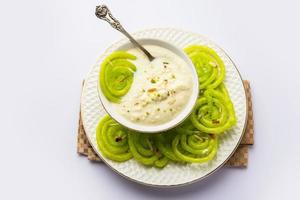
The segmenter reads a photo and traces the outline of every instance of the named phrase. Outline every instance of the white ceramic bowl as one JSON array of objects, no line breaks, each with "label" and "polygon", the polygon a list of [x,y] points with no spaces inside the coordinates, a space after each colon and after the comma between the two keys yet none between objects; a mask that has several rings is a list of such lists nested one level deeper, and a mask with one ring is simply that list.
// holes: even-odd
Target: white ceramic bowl
[{"label": "white ceramic bowl", "polygon": [[[191,70],[193,78],[192,93],[188,102],[183,110],[174,118],[172,120],[162,124],[156,125],[147,125],[137,124],[128,120],[120,114],[111,106],[111,102],[105,97],[101,89],[100,85],[98,80],[98,91],[101,102],[104,108],[109,115],[118,122],[124,126],[130,129],[135,131],[142,132],[152,133],[165,131],[172,128],[176,126],[185,120],[191,112],[196,101],[198,96],[199,89],[198,76],[193,64],[187,55],[181,50],[177,48],[171,44],[160,40],[154,39],[150,39],[144,38],[146,39],[138,39],[139,43],[143,45],[153,45],[162,47],[169,50],[174,53],[185,61],[187,65]],[[116,48],[116,50],[127,50],[134,47],[128,40],[128,42]],[[100,74],[100,69],[99,72]]]}]

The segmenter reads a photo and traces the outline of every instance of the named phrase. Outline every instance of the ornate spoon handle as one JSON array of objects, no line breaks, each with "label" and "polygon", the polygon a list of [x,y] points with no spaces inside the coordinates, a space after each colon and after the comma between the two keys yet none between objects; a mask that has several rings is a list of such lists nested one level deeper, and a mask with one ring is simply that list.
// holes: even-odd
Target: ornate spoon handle
[{"label": "ornate spoon handle", "polygon": [[143,51],[146,55],[150,61],[154,60],[154,57],[141,45],[125,30],[118,20],[114,17],[113,16],[110,11],[106,5],[98,5],[100,6],[96,6],[96,9],[95,14],[98,18],[106,21],[115,29],[119,31],[125,35],[132,43]]}]

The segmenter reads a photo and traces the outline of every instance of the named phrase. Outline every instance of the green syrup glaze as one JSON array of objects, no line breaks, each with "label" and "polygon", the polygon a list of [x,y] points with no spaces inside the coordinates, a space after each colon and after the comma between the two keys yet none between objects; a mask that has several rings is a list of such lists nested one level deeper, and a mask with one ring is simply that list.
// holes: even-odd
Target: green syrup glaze
[{"label": "green syrup glaze", "polygon": [[190,117],[193,124],[197,129],[203,132],[213,134],[219,134],[223,133],[234,125],[236,124],[236,118],[234,108],[232,103],[228,95],[226,88],[222,85],[215,90],[211,89],[206,90],[202,96],[198,99]]},{"label": "green syrup glaze", "polygon": [[134,132],[129,134],[129,146],[134,158],[139,162],[144,165],[151,166],[155,166],[161,168],[167,165],[168,161],[167,157],[166,157],[162,154],[161,153],[155,145],[153,136],[148,134],[138,133]]},{"label": "green syrup glaze", "polygon": [[213,159],[217,153],[218,145],[218,139],[216,135],[214,135],[203,133],[195,128],[189,120],[184,124],[176,129],[178,133],[172,142],[172,149],[176,156],[182,161],[190,163],[200,163],[207,162]]},{"label": "green syrup glaze", "polygon": [[128,135],[129,131],[122,127],[122,126],[112,119],[107,115],[99,122],[99,123],[96,130],[96,138],[98,146],[98,147],[103,154],[103,155],[109,159],[120,162],[126,161],[132,158],[132,154],[129,149],[128,142]]},{"label": "green syrup glaze", "polygon": [[225,77],[225,67],[223,62],[214,50],[206,46],[194,45],[193,45],[186,47],[184,50],[188,55],[192,61],[196,69],[198,75],[199,83],[199,90],[204,89],[215,88],[219,86],[221,84]]},{"label": "green syrup glaze", "polygon": [[131,86],[133,81],[134,73],[136,70],[136,66],[128,60],[135,60],[136,58],[135,56],[124,51],[116,51],[111,54],[105,59],[101,65],[100,74],[100,86],[103,93],[108,100],[112,102],[117,103],[120,101],[121,97],[125,95],[129,90]]}]

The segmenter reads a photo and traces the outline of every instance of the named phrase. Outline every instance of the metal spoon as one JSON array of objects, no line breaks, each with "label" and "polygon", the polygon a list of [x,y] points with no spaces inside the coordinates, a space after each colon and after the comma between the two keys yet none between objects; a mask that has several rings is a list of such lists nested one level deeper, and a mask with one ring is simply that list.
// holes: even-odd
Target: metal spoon
[{"label": "metal spoon", "polygon": [[140,44],[127,32],[116,18],[115,19],[106,5],[98,5],[100,6],[96,6],[95,14],[98,18],[106,21],[115,29],[119,31],[125,35],[132,43],[143,51],[150,61],[150,62],[155,59],[144,47]]}]

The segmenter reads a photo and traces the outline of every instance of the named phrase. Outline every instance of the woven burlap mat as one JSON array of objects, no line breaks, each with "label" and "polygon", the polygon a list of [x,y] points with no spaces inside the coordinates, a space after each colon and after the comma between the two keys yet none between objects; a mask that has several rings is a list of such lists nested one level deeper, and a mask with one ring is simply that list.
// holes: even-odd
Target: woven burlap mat
[{"label": "woven burlap mat", "polygon": [[[245,80],[244,83],[245,88],[246,92],[248,111],[248,116],[246,128],[244,135],[239,146],[235,152],[231,157],[226,164],[226,166],[231,167],[247,167],[248,163],[248,148],[252,145],[254,144],[254,125],[253,116],[252,101],[250,84],[249,82]],[[87,156],[87,157],[90,161],[101,162],[102,162],[91,146],[87,138],[82,121],[81,116],[80,114],[79,117],[79,122],[77,144],[77,152],[81,155]]]}]

